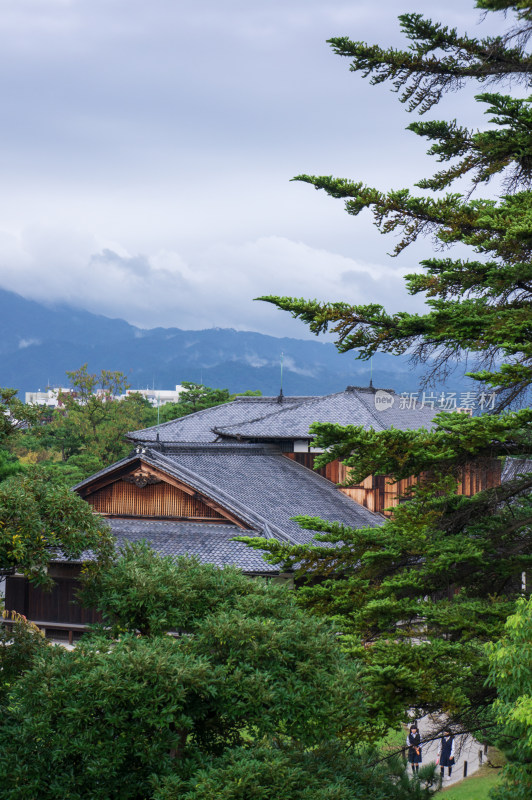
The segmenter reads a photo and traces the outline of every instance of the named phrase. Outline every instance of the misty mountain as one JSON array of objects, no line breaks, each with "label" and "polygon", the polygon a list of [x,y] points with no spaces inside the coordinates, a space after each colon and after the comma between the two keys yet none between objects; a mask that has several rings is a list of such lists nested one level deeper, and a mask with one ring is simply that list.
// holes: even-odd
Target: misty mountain
[{"label": "misty mountain", "polygon": [[[283,390],[286,395],[326,394],[344,389],[348,385],[369,385],[371,364],[357,359],[353,353],[339,354],[333,344],[321,341],[273,337],[254,332],[229,329],[213,329],[190,331],[173,328],[140,329],[122,320],[109,318],[66,306],[47,306],[0,289],[0,386],[14,386],[21,393],[67,384],[65,370],[74,370],[87,361],[90,371],[98,372],[103,368],[122,371],[127,375],[132,388],[171,388],[184,380],[199,382],[215,387],[226,388],[233,392],[259,388],[264,394],[278,394],[280,386],[280,359],[283,352]],[[422,369],[412,369],[406,358],[377,354],[373,359],[373,383],[377,386],[410,392],[418,389]],[[443,386],[434,386],[435,390],[469,389],[468,381],[459,377]]]}]

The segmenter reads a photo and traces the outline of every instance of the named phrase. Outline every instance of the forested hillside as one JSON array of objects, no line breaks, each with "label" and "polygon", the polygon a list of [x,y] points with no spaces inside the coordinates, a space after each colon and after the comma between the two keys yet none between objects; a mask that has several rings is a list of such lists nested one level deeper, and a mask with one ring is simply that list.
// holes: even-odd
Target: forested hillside
[{"label": "forested hillside", "polygon": [[[66,371],[86,362],[92,373],[107,368],[125,373],[132,388],[171,388],[184,380],[227,389],[233,393],[257,388],[264,394],[277,394],[280,386],[280,359],[283,352],[283,384],[285,395],[325,394],[343,390],[347,384],[368,385],[371,373],[371,363],[357,360],[354,354],[340,355],[332,343],[309,339],[278,338],[253,332],[224,329],[189,331],[173,328],[140,329],[122,320],[112,319],[70,307],[47,307],[0,289],[0,385],[16,387],[21,393],[43,389],[48,385],[64,385]],[[373,380],[375,385],[410,392],[418,389],[421,370],[411,370],[406,359],[378,353],[373,360]],[[470,382],[458,373],[446,381],[446,388],[467,389]]]}]

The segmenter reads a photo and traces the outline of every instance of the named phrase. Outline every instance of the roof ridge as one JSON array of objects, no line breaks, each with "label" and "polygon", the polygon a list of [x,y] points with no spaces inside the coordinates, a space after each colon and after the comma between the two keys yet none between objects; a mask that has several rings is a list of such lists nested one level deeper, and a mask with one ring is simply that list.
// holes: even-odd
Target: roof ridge
[{"label": "roof ridge", "polygon": [[208,442],[196,442],[166,441],[162,442],[145,443],[137,446],[140,448],[147,448],[153,451],[159,452],[164,455],[168,455],[174,452],[179,453],[214,452],[218,451],[224,453],[236,452],[240,453],[245,452],[250,452],[258,455],[263,454],[277,454],[281,452],[280,448],[273,443],[224,441]]},{"label": "roof ridge", "polygon": [[[381,431],[386,430],[386,428],[381,420],[376,415],[376,409],[372,409],[370,404],[367,404],[364,399],[360,398],[357,393],[357,400],[366,408],[368,412],[375,420],[378,424]],[[376,392],[373,392],[373,396],[375,396]],[[387,389],[382,391],[388,391]],[[394,390],[392,394],[395,394]]]},{"label": "roof ridge", "polygon": [[138,458],[139,454],[136,450],[132,450],[128,455],[114,463],[92,474],[70,488],[74,491],[91,481],[114,470],[118,467],[123,465]]},{"label": "roof ridge", "polygon": [[[211,430],[219,436],[237,435],[238,429],[259,422],[280,417],[284,412],[295,411],[302,411],[319,403],[323,403],[335,397],[348,396],[353,397],[362,409],[367,412],[376,423],[379,430],[385,430],[386,428],[381,420],[359,395],[364,392],[360,391],[360,387],[348,387],[344,390],[319,397],[311,401],[298,404],[291,408],[280,409],[258,418],[213,428]],[[371,390],[370,394],[374,395],[375,391]]]},{"label": "roof ridge", "polygon": [[[133,431],[129,431],[124,435],[128,438],[133,438],[135,434],[140,434],[153,431],[158,431],[178,422],[185,419],[196,418],[221,406],[226,406],[239,403],[246,404],[258,403],[277,400],[277,396],[246,396],[236,397],[232,400],[222,403],[181,416],[168,421]],[[315,396],[289,396],[284,399],[295,405],[302,403],[307,402],[306,397],[316,399]],[[257,421],[263,417],[259,416],[253,421]]]},{"label": "roof ridge", "polygon": [[149,453],[153,461],[162,460],[163,462],[169,462],[176,472],[181,473],[189,479],[191,478],[199,487],[206,487],[206,489],[199,489],[207,494],[212,493],[215,489],[215,497],[222,498],[225,504],[229,499],[229,510],[234,511],[240,516],[244,516],[253,524],[257,524],[257,520],[263,530],[267,526],[275,531],[281,540],[291,544],[298,544],[296,540],[273,523],[268,521],[264,517],[248,507],[244,505],[226,492],[205,479],[192,470],[174,462],[168,457],[156,451],[156,457],[151,456],[151,450]]},{"label": "roof ridge", "polygon": [[210,532],[215,532],[220,529],[229,528],[240,530],[236,524],[231,522],[223,523],[214,522],[208,523],[208,522],[189,520],[184,522],[181,520],[173,518],[164,518],[158,519],[140,518],[135,516],[131,517],[126,517],[111,517],[107,519],[113,519],[113,524],[124,524],[124,526],[131,525],[132,520],[142,519],[142,526],[165,526],[200,525],[213,530]]},{"label": "roof ridge", "polygon": [[302,402],[289,408],[280,408],[276,410],[257,418],[237,423],[235,423],[218,428],[215,427],[210,430],[218,434],[221,433],[225,430],[257,422],[281,415],[285,412],[294,411],[297,407],[300,411],[302,407],[306,407],[339,395],[345,394],[346,390],[345,390],[316,397],[310,400]]},{"label": "roof ridge", "polygon": [[208,408],[186,414],[168,421],[133,431],[128,432],[124,435],[128,437],[133,434],[155,430],[159,430],[168,426],[177,422],[175,421],[186,419],[184,418],[196,417],[205,413],[213,408],[224,405],[228,405],[236,401],[236,400],[223,403],[220,403],[215,406],[211,406]]}]

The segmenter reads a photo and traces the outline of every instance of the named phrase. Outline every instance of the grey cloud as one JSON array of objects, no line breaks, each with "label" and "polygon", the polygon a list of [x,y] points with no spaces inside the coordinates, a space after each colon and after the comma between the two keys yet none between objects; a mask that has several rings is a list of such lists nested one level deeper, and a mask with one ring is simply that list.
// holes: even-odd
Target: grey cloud
[{"label": "grey cloud", "polygon": [[376,284],[376,278],[368,271],[364,271],[346,270],[340,274],[340,278],[341,282],[347,285],[359,285],[363,281],[370,281]]},{"label": "grey cloud", "polygon": [[121,256],[110,249],[104,248],[101,253],[95,254],[91,257],[89,266],[93,266],[98,262],[112,264],[116,266],[140,277],[146,277],[150,274],[151,270],[148,259],[142,255],[127,257]]},{"label": "grey cloud", "polygon": [[307,368],[303,368],[298,366],[294,359],[290,357],[284,357],[283,365],[287,370],[303,376],[310,377],[315,377],[317,371]]},{"label": "grey cloud", "polygon": [[[129,254],[124,247],[106,248],[90,252],[91,238],[80,234],[64,238],[56,228],[52,234],[33,231],[26,236],[0,238],[0,285],[40,301],[59,301],[86,308],[96,313],[122,317],[137,325],[146,327],[163,326],[196,329],[217,326],[261,331],[275,335],[307,336],[306,327],[266,303],[254,302],[252,298],[273,292],[298,296],[304,294],[330,300],[344,299],[353,302],[377,301],[392,304],[402,284],[401,272],[394,266],[358,264],[355,259],[280,237],[265,237],[239,244],[217,243],[187,258],[175,251],[161,250],[142,255]],[[362,276],[360,283],[347,287],[341,277],[347,270]],[[381,278],[368,292],[366,276],[369,269]],[[13,263],[19,263],[19,269],[12,270]],[[306,275],[303,287],[300,275]]]},{"label": "grey cloud", "polygon": [[[410,119],[386,87],[372,87],[348,70],[348,62],[333,55],[324,40],[338,34],[397,46],[401,41],[396,17],[404,8],[394,0],[330,0],[225,0],[17,0],[0,0],[0,85],[5,123],[0,131],[3,192],[0,209],[0,285],[36,299],[62,300],[142,325],[229,326],[303,337],[307,328],[269,306],[251,301],[261,293],[304,295],[419,308],[403,289],[402,275],[431,250],[428,242],[392,263],[386,254],[394,245],[377,234],[368,215],[350,219],[337,202],[289,180],[296,173],[336,174],[360,179],[383,188],[410,185],[432,168],[422,141],[404,130]],[[460,0],[449,0],[444,9],[437,0],[413,0],[407,7],[474,33],[479,14]],[[472,90],[445,99],[440,113],[483,124],[482,115],[471,102]],[[502,17],[495,17],[488,31],[501,26]]]},{"label": "grey cloud", "polygon": [[256,354],[246,354],[241,358],[244,362],[253,367],[258,368],[270,365],[272,363],[265,358],[260,357]]}]

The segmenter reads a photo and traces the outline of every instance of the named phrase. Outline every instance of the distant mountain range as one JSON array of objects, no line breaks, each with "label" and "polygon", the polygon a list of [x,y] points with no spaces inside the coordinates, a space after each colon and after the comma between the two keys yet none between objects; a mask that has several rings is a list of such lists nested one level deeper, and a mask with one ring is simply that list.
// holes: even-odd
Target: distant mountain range
[{"label": "distant mountain range", "polygon": [[[348,385],[369,385],[371,364],[356,359],[353,354],[339,354],[333,344],[320,341],[273,337],[254,332],[220,328],[194,331],[171,328],[140,329],[122,320],[109,318],[66,306],[49,307],[7,291],[0,290],[0,386],[10,386],[18,389],[23,400],[25,391],[43,390],[48,386],[66,386],[65,370],[74,370],[87,361],[90,371],[98,372],[103,368],[122,371],[127,375],[132,388],[171,388],[185,380],[228,389],[232,392],[260,389],[263,394],[277,395],[280,388],[280,356],[284,353],[283,388],[285,395],[320,395],[342,390]],[[417,391],[422,368],[413,369],[406,358],[379,354],[373,358],[373,382],[375,386],[410,392]],[[468,390],[472,383],[458,375],[445,386],[436,385],[435,390]]]}]

